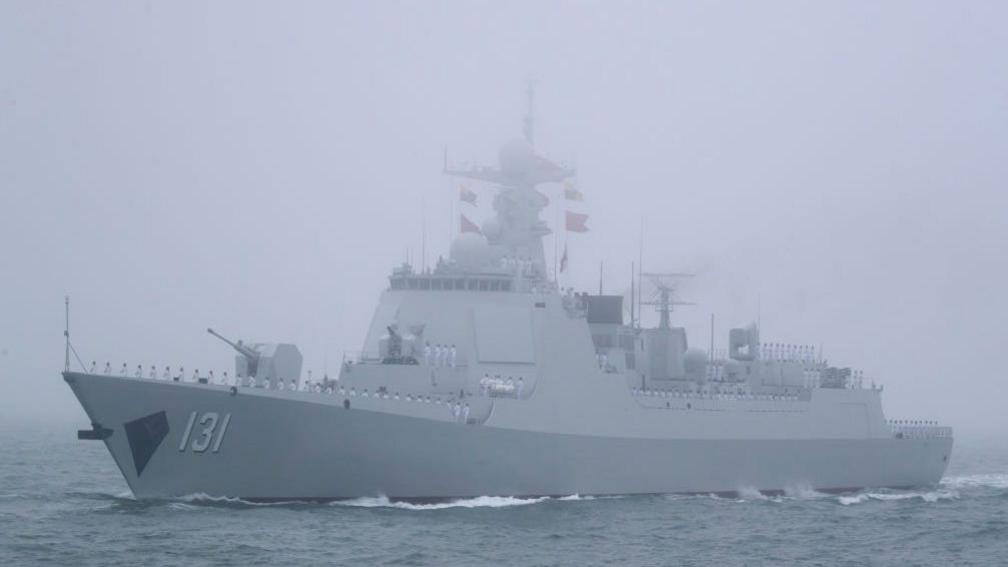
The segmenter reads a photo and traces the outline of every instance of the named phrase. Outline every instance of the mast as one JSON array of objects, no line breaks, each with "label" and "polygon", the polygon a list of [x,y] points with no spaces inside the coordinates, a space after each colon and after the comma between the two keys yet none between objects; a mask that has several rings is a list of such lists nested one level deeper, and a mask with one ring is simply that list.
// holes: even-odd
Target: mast
[{"label": "mast", "polygon": [[426,220],[425,203],[425,199],[422,199],[422,241],[421,262],[420,273],[426,273]]},{"label": "mast", "polygon": [[642,284],[642,272],[643,263],[642,259],[643,253],[644,225],[644,218],[642,215],[641,219],[639,245],[639,254],[637,267],[638,271],[637,278],[637,299],[638,303],[637,308],[637,317],[638,325],[642,326],[641,303],[640,303],[643,299],[641,286]]},{"label": "mast", "polygon": [[714,313],[711,313],[710,332],[710,361],[712,365],[715,359],[714,354]]},{"label": "mast", "polygon": [[630,319],[631,317],[630,325],[631,329],[636,328],[635,321],[635,273],[634,275],[635,267],[632,261],[631,270],[631,286],[630,293],[631,291]]},{"label": "mast", "polygon": [[65,340],[65,371],[69,373],[70,367],[70,352],[69,329],[69,297],[68,294],[65,298],[65,328],[64,332]]},{"label": "mast", "polygon": [[[556,163],[536,153],[533,147],[534,135],[534,81],[529,81],[526,91],[527,108],[522,127],[523,137],[503,145],[498,153],[498,167],[472,166],[460,168],[445,164],[444,174],[453,177],[476,180],[495,185],[498,198],[493,199],[492,204],[499,229],[485,236],[491,246],[499,246],[507,254],[532,261],[539,276],[549,280],[544,237],[552,233],[546,222],[539,218],[540,212],[548,208],[550,200],[536,188],[543,183],[559,183],[575,175],[574,169],[563,163]],[[559,252],[559,237],[555,237],[554,256]],[[555,277],[559,277],[554,268]]]}]

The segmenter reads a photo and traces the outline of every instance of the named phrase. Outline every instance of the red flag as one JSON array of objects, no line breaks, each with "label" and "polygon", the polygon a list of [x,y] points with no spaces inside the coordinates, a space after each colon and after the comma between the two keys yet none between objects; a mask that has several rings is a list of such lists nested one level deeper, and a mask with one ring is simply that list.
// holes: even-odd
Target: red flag
[{"label": "red flag", "polygon": [[472,205],[476,205],[477,198],[477,194],[467,188],[463,185],[459,185],[459,197],[460,201],[465,202]]},{"label": "red flag", "polygon": [[574,213],[570,211],[566,211],[566,230],[572,232],[580,232],[578,233],[588,232],[588,227],[585,225],[588,218],[587,214]]},{"label": "red flag", "polygon": [[469,232],[474,233],[481,234],[480,228],[474,223],[465,217],[464,215],[460,214],[460,232],[464,233]]},{"label": "red flag", "polygon": [[568,260],[567,247],[565,243],[563,254],[560,260],[560,272],[564,272],[567,266]]}]

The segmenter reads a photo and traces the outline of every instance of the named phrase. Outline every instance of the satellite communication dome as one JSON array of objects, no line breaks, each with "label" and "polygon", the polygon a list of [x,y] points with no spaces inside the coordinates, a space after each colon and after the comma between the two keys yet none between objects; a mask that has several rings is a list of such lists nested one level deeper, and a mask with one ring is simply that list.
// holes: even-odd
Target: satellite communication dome
[{"label": "satellite communication dome", "polygon": [[518,139],[504,145],[499,152],[499,163],[501,171],[507,175],[513,177],[521,177],[527,172],[531,171],[536,166],[537,158],[534,151],[528,142],[522,139]]},{"label": "satellite communication dome", "polygon": [[466,269],[478,269],[488,264],[491,256],[491,252],[490,247],[485,238],[480,234],[467,232],[458,235],[453,241],[450,247],[450,257],[460,267]]}]

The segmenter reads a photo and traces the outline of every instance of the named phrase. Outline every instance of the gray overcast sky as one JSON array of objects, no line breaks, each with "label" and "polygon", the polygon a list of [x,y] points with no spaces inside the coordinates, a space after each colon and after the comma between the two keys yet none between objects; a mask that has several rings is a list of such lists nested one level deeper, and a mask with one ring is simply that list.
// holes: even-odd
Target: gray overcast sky
[{"label": "gray overcast sky", "polygon": [[[728,326],[745,324],[761,311],[764,341],[824,344],[830,361],[855,366],[886,385],[885,407],[892,418],[939,418],[968,435],[1000,435],[1008,424],[1005,369],[1008,212],[1008,2],[531,2],[527,3],[163,2],[58,3],[8,0],[0,4],[0,410],[4,418],[83,422],[85,417],[61,379],[64,294],[71,294],[74,344],[89,360],[228,369],[232,354],[203,331],[208,326],[245,339],[295,341],[316,373],[359,347],[385,276],[410,248],[419,257],[422,208],[426,208],[429,256],[447,250],[454,192],[440,172],[444,144],[454,159],[493,163],[499,144],[520,134],[525,78],[538,78],[537,145],[547,155],[576,163],[592,232],[570,237],[571,285],[597,288],[599,262],[605,260],[607,290],[625,290],[645,218],[645,268],[698,272],[681,294],[699,305],[676,312],[695,344],[707,344],[709,313],[716,313],[720,345]],[[470,216],[479,221],[489,213],[487,188],[476,187],[484,207]]]}]

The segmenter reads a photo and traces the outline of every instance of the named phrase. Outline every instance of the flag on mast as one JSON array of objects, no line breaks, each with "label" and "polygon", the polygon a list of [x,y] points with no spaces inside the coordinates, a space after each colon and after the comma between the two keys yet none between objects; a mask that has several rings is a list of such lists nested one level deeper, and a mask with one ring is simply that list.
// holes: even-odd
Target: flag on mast
[{"label": "flag on mast", "polygon": [[467,218],[464,214],[460,214],[460,232],[463,233],[469,232],[472,233],[481,234],[480,228],[474,223]]},{"label": "flag on mast", "polygon": [[459,185],[459,200],[474,206],[478,205],[477,204],[477,194],[469,189],[463,185]]},{"label": "flag on mast", "polygon": [[563,254],[560,260],[560,272],[563,273],[566,269],[568,261],[567,246],[565,242]]},{"label": "flag on mast", "polygon": [[575,213],[570,211],[566,211],[566,230],[570,232],[576,232],[581,233],[588,232],[589,228],[585,225],[588,218],[588,214]]},{"label": "flag on mast", "polygon": [[583,201],[583,194],[569,181],[564,181],[563,185],[564,189],[564,196],[566,200],[571,201]]}]

